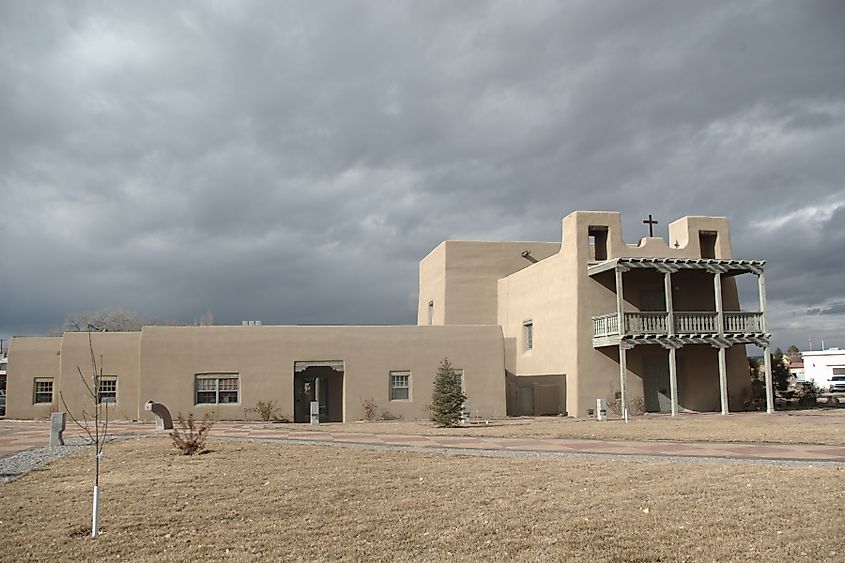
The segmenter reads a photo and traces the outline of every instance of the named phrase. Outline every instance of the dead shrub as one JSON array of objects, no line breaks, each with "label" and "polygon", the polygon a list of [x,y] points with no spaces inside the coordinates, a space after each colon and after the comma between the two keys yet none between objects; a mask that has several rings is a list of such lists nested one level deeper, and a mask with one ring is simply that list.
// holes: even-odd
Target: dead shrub
[{"label": "dead shrub", "polygon": [[366,399],[362,399],[361,404],[362,412],[364,420],[370,421],[374,421],[377,417],[378,408],[373,398]]},{"label": "dead shrub", "polygon": [[270,400],[272,401],[258,401],[255,407],[253,408],[246,409],[246,412],[254,412],[262,421],[267,422],[278,419],[278,410],[276,401]]},{"label": "dead shrub", "polygon": [[395,415],[389,411],[385,409],[383,409],[381,413],[381,420],[388,421],[399,420],[403,419],[401,415]]},{"label": "dead shrub", "polygon": [[638,396],[633,398],[629,402],[629,414],[634,415],[643,415],[645,412],[645,405],[643,397]]},{"label": "dead shrub", "polygon": [[180,412],[177,417],[179,428],[174,428],[170,434],[172,440],[175,447],[181,451],[184,455],[194,455],[206,452],[206,443],[208,434],[215,422],[214,418],[210,414],[206,413],[202,421],[197,425],[193,413],[190,412],[186,420]]},{"label": "dead shrub", "polygon": [[[608,413],[614,416],[619,417],[623,416],[624,414],[621,398],[621,392],[617,391],[610,394],[606,399],[606,406]],[[632,416],[637,415],[641,415],[645,413],[645,405],[643,397],[635,396],[628,401],[628,414]]]},{"label": "dead shrub", "polygon": [[618,417],[623,415],[621,403],[621,392],[617,391],[615,393],[611,393],[606,399],[606,406],[607,412],[614,416]]}]

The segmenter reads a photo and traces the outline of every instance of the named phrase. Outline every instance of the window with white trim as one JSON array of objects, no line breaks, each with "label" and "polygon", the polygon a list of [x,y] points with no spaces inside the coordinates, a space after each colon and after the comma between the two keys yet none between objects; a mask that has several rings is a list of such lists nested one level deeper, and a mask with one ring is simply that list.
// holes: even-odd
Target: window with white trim
[{"label": "window with white trim", "polygon": [[523,330],[524,334],[525,350],[533,350],[533,320],[528,320],[523,322]]},{"label": "window with white trim", "polygon": [[390,371],[390,400],[410,400],[410,371]]},{"label": "window with white trim", "polygon": [[99,403],[106,403],[113,404],[117,402],[117,376],[101,376],[99,379],[99,390],[98,397]]},{"label": "window with white trim", "polygon": [[195,397],[195,404],[233,404],[239,402],[239,375],[234,373],[216,373],[212,374],[197,374],[195,386],[196,390]]},{"label": "window with white trim", "polygon": [[33,403],[36,404],[53,403],[53,378],[36,378],[34,381],[34,390]]}]

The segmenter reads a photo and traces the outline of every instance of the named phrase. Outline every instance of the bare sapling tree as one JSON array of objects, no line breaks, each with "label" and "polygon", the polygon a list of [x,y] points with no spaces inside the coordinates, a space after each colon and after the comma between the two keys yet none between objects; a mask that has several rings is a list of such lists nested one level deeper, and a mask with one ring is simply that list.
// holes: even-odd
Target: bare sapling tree
[{"label": "bare sapling tree", "polygon": [[98,534],[99,514],[99,487],[100,465],[103,454],[103,449],[108,432],[108,401],[101,397],[101,381],[103,377],[103,360],[101,355],[98,363],[94,350],[91,333],[89,331],[88,336],[91,367],[89,373],[84,373],[81,367],[77,364],[77,371],[84,386],[83,395],[83,407],[78,418],[68,406],[61,390],[59,394],[64,408],[70,418],[83,432],[83,438],[94,447],[95,457],[95,479],[93,492],[92,525],[91,537],[96,538]]}]

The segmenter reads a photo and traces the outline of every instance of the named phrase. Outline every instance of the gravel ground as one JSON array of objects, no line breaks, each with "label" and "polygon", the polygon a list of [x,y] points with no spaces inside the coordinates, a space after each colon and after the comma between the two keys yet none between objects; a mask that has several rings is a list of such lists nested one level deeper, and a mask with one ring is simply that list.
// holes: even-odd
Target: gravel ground
[{"label": "gravel ground", "polygon": [[[22,451],[7,457],[0,458],[0,484],[6,483],[15,479],[28,472],[60,458],[89,446],[88,440],[79,437],[65,438],[65,445],[54,449],[48,446],[44,446]],[[132,434],[108,436],[107,442],[125,439],[132,436]]]},{"label": "gravel ground", "polygon": [[[382,451],[393,450],[422,453],[436,453],[490,457],[531,458],[607,459],[652,462],[695,463],[736,463],[791,467],[813,466],[826,467],[842,467],[843,463],[818,461],[782,460],[769,460],[714,457],[629,455],[611,454],[544,452],[534,451],[491,450],[397,446],[388,446],[365,444],[333,444],[320,441],[298,440],[283,440],[228,437],[223,438],[217,437],[212,440],[240,441],[264,443],[284,443],[306,445],[328,445],[336,447]],[[0,459],[0,484],[13,480],[34,469],[84,448],[88,445],[81,437],[67,438],[65,446],[54,449],[46,446],[31,449]],[[122,435],[109,436],[108,441],[121,440],[137,436],[126,434]]]},{"label": "gravel ground", "polygon": [[211,440],[240,441],[251,443],[295,444],[310,446],[328,446],[342,448],[382,451],[392,451],[422,453],[436,453],[460,456],[495,457],[529,459],[571,459],[625,461],[683,463],[745,464],[788,467],[827,467],[845,469],[845,463],[834,461],[771,459],[753,459],[738,457],[713,457],[670,455],[653,455],[565,452],[552,452],[525,450],[505,450],[493,449],[399,446],[358,443],[336,443],[323,441],[238,437],[212,437]]}]

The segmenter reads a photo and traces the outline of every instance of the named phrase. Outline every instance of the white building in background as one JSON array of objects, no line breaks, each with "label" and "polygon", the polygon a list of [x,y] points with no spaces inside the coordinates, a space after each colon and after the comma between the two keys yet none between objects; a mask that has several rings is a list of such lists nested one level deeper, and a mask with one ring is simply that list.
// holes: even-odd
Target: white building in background
[{"label": "white building in background", "polygon": [[793,360],[788,362],[788,368],[791,378],[796,382],[802,382],[806,381],[804,363],[802,360]]},{"label": "white building in background", "polygon": [[810,351],[802,352],[802,356],[804,361],[804,378],[808,381],[812,381],[821,388],[826,390],[830,386],[833,376],[845,376],[845,350],[834,347],[825,350],[817,351]]}]

